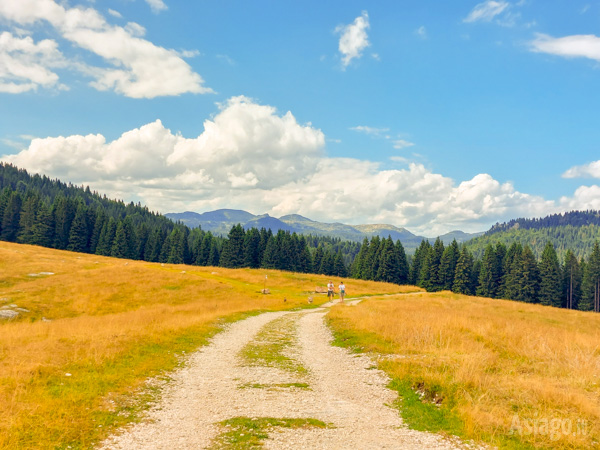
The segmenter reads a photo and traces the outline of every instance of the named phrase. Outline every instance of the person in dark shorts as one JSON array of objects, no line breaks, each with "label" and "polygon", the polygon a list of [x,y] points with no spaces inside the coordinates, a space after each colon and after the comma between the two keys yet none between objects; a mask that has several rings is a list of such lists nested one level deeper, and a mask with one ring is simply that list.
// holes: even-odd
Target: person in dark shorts
[{"label": "person in dark shorts", "polygon": [[340,300],[343,304],[344,301],[345,293],[345,285],[343,281],[342,280],[339,286],[339,290]]},{"label": "person in dark shorts", "polygon": [[331,301],[333,300],[334,292],[334,285],[331,279],[327,285],[328,300]]}]

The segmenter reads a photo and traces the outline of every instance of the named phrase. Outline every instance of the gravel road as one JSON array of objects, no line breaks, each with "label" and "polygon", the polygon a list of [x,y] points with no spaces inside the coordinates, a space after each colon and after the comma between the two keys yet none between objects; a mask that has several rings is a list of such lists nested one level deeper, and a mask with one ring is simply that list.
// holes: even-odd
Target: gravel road
[{"label": "gravel road", "polygon": [[[438,435],[410,430],[403,424],[397,410],[386,405],[394,403],[397,394],[385,387],[389,380],[381,371],[375,369],[369,357],[353,355],[345,349],[331,346],[332,335],[324,322],[325,308],[310,311],[266,313],[233,324],[213,338],[210,344],[191,355],[184,368],[172,374],[173,381],[165,388],[160,401],[148,413],[142,422],[125,429],[102,444],[101,449],[197,449],[211,447],[223,429],[219,422],[235,417],[314,418],[329,424],[329,428],[274,428],[268,430],[269,438],[261,441],[266,449],[318,448],[327,449],[384,449],[465,448]],[[248,360],[243,354],[248,345],[259,345],[265,338],[265,330],[287,338],[289,344],[281,352],[303,370],[291,370],[285,367]]]}]

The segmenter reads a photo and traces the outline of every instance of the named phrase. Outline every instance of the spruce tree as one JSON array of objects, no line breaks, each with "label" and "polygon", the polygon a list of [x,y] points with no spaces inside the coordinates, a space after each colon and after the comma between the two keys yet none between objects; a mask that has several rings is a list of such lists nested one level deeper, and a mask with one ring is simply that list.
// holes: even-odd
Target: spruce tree
[{"label": "spruce tree", "polygon": [[37,215],[40,208],[40,201],[38,195],[28,195],[23,203],[19,221],[19,230],[17,240],[19,243],[32,244],[33,242],[34,229],[37,222]]},{"label": "spruce tree", "polygon": [[224,244],[220,259],[219,265],[223,267],[232,268],[239,268],[244,266],[244,241],[245,233],[240,223],[232,227],[228,235],[228,239]]},{"label": "spruce tree", "polygon": [[408,284],[409,280],[409,267],[408,260],[406,255],[405,250],[399,238],[396,242],[395,247],[396,252],[399,266],[398,273],[398,284]]},{"label": "spruce tree", "polygon": [[399,284],[399,264],[395,246],[391,237],[386,238],[388,239],[383,239],[381,243],[381,248],[379,264],[376,280],[381,281]]},{"label": "spruce tree", "polygon": [[51,247],[54,241],[54,225],[51,210],[42,202],[40,202],[36,218],[36,222],[33,227],[31,244],[46,247]]},{"label": "spruce tree", "polygon": [[440,286],[445,290],[452,290],[454,279],[456,266],[460,253],[457,241],[454,239],[450,245],[444,250],[440,262],[439,273],[438,277]]},{"label": "spruce tree", "polygon": [[431,248],[429,241],[423,239],[418,247],[415,252],[412,259],[412,263],[410,267],[409,278],[409,283],[413,285],[418,285],[420,281],[421,271],[421,266],[423,261]]},{"label": "spruce tree", "polygon": [[83,204],[79,204],[77,208],[75,216],[70,229],[69,240],[67,248],[68,250],[78,252],[86,252],[89,250],[88,241],[89,241],[87,220],[87,211]]},{"label": "spruce tree", "polygon": [[478,283],[477,292],[476,290],[477,295],[484,297],[494,298],[496,297],[495,272],[497,261],[495,248],[489,243],[485,250],[482,262]]},{"label": "spruce tree", "polygon": [[342,250],[338,251],[334,259],[333,264],[333,271],[332,275],[333,275],[344,278],[347,276],[347,269],[344,262],[343,257],[341,251]]},{"label": "spruce tree", "polygon": [[600,292],[600,246],[597,240],[585,265],[585,268],[583,282],[583,294],[579,310],[599,312]]},{"label": "spruce tree", "polygon": [[364,237],[360,250],[353,263],[351,277],[359,279],[365,279],[365,268],[364,268],[367,255],[369,248],[369,241],[367,237]]},{"label": "spruce tree", "polygon": [[163,238],[161,231],[156,227],[149,235],[149,236],[144,249],[144,260],[151,262],[158,262],[160,257]]},{"label": "spruce tree", "polygon": [[538,296],[539,302],[544,305],[551,306],[560,307],[562,302],[562,276],[558,259],[554,246],[551,242],[547,242],[545,247],[539,264],[540,280],[540,284]]},{"label": "spruce tree", "polygon": [[463,247],[456,265],[454,280],[452,291],[459,294],[469,295],[473,294],[471,283],[472,277],[473,260],[472,256],[466,247]]},{"label": "spruce tree", "polygon": [[521,263],[518,272],[517,282],[518,290],[516,297],[514,299],[530,303],[534,303],[538,301],[538,294],[540,283],[539,268],[535,257],[530,247],[525,245],[521,257]]},{"label": "spruce tree", "polygon": [[20,194],[16,191],[11,193],[3,215],[2,224],[2,231],[0,235],[2,240],[11,242],[15,242],[19,231],[20,214],[21,210],[22,200]]},{"label": "spruce tree", "polygon": [[260,267],[260,232],[256,228],[252,228],[246,232],[244,240],[244,267],[256,268]]},{"label": "spruce tree", "polygon": [[566,251],[565,260],[562,272],[563,275],[562,306],[568,309],[577,309],[581,298],[581,291],[582,275],[580,265],[573,252],[570,249]]},{"label": "spruce tree", "polygon": [[110,256],[118,258],[129,258],[130,251],[129,244],[127,238],[127,234],[124,226],[123,221],[119,221],[116,228],[115,237],[112,244]]}]

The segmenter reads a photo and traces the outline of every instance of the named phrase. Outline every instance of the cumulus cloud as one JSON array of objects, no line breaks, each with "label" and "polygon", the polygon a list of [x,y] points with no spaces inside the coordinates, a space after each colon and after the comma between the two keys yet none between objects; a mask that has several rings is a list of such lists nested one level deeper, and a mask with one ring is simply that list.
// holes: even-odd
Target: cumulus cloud
[{"label": "cumulus cloud", "polygon": [[342,62],[344,69],[350,64],[352,60],[360,58],[364,49],[370,46],[368,39],[367,31],[370,27],[368,13],[364,10],[360,16],[355,19],[354,22],[348,25],[338,26],[335,31],[340,34],[339,44],[338,46],[339,50],[342,55]]},{"label": "cumulus cloud", "polygon": [[598,161],[590,162],[590,163],[578,166],[575,166],[569,169],[563,174],[563,178],[600,178],[600,160]]},{"label": "cumulus cloud", "polygon": [[9,32],[1,32],[0,37],[0,92],[11,93],[15,94],[35,90],[39,87],[50,88],[64,88],[59,82],[59,76],[51,69],[65,65],[65,59],[59,50],[56,41],[47,39],[36,43],[31,37],[27,36],[23,38],[18,37]]},{"label": "cumulus cloud", "polygon": [[68,8],[51,0],[21,0],[17,2],[0,2],[0,17],[22,26],[30,26],[38,22],[48,22],[65,38],[77,46],[100,56],[109,65],[105,67],[91,67],[80,64],[72,65],[95,79],[89,84],[99,90],[111,90],[129,97],[138,98],[179,95],[185,93],[211,93],[211,89],[205,86],[202,77],[194,72],[175,50],[171,50],[160,47],[142,38],[146,30],[138,24],[131,22],[124,27],[109,24],[99,12],[92,8],[78,7]]},{"label": "cumulus cloud", "polygon": [[535,52],[552,54],[568,58],[582,57],[600,61],[600,37],[593,35],[573,35],[560,38],[556,38],[543,34],[537,34],[536,38],[530,42],[530,49]]},{"label": "cumulus cloud", "polygon": [[153,13],[157,14],[162,11],[168,9],[167,5],[161,0],[146,0],[146,2],[150,7]]},{"label": "cumulus cloud", "polygon": [[478,4],[474,8],[464,20],[463,18],[463,22],[470,23],[481,21],[487,22],[491,21],[495,17],[504,12],[510,5],[508,2],[504,1],[487,0],[487,1]]},{"label": "cumulus cloud", "polygon": [[418,164],[399,158],[393,160],[408,164],[404,169],[392,169],[380,163],[352,158],[335,158],[325,155],[325,135],[310,124],[299,124],[291,112],[280,114],[271,106],[259,104],[245,97],[233,97],[221,105],[213,118],[204,122],[204,131],[193,139],[171,132],[158,120],[127,132],[109,143],[101,134],[33,139],[28,147],[2,159],[23,168],[79,184],[89,184],[92,188],[116,197],[143,202],[152,208],[164,212],[189,210],[204,211],[225,207],[242,209],[278,216],[291,213],[298,213],[317,220],[356,223],[389,223],[406,227],[415,232],[433,236],[455,229],[479,232],[495,222],[521,216],[540,216],[569,209],[588,207],[600,208],[600,186],[580,187],[572,197],[565,197],[556,202],[517,191],[511,183],[501,183],[488,174],[479,174],[468,180],[458,182]]}]

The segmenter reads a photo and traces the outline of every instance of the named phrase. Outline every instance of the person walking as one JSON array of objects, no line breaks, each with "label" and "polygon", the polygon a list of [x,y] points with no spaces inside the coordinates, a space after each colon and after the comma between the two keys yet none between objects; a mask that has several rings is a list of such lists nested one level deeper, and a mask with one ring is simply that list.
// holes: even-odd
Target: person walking
[{"label": "person walking", "polygon": [[327,285],[328,295],[328,300],[331,301],[333,300],[334,292],[334,285],[331,279]]},{"label": "person walking", "polygon": [[340,300],[342,303],[344,302],[345,292],[346,287],[343,281],[342,280],[339,286],[339,290]]}]

